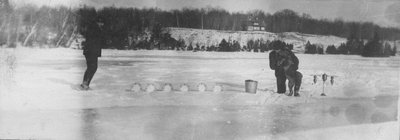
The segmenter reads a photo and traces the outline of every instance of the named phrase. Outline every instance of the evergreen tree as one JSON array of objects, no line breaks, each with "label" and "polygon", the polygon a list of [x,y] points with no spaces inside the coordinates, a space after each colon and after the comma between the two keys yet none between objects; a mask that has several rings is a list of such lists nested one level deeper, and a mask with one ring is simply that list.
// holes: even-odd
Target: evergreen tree
[{"label": "evergreen tree", "polygon": [[233,45],[233,51],[240,51],[241,47],[238,41],[234,41],[232,47]]},{"label": "evergreen tree", "polygon": [[261,52],[265,52],[269,50],[268,49],[269,41],[268,40],[266,41],[262,41],[261,45],[260,46],[261,48]]},{"label": "evergreen tree", "polygon": [[247,50],[248,50],[246,45],[244,45],[241,49],[241,51],[247,52]]},{"label": "evergreen tree", "polygon": [[324,54],[324,52],[323,47],[318,47],[317,50],[318,54]]},{"label": "evergreen tree", "polygon": [[206,51],[206,47],[203,45],[202,47],[201,45],[200,51]]},{"label": "evergreen tree", "polygon": [[362,52],[362,50],[363,46],[362,41],[361,41],[357,39],[350,39],[352,40],[348,40],[346,43],[347,49],[348,47],[349,54],[361,54]]},{"label": "evergreen tree", "polygon": [[225,52],[229,52],[230,51],[229,44],[224,38],[221,42],[220,42],[218,51]]},{"label": "evergreen tree", "polygon": [[154,25],[154,26],[151,33],[152,33],[150,38],[150,42],[154,44],[157,49],[161,50],[160,46],[161,48],[160,44],[162,40],[162,28],[161,24],[158,24]]},{"label": "evergreen tree", "polygon": [[216,51],[216,47],[213,45],[210,46],[210,51]]},{"label": "evergreen tree", "polygon": [[305,53],[308,54],[316,54],[317,53],[317,49],[316,45],[312,44],[308,41],[307,42],[305,46]]},{"label": "evergreen tree", "polygon": [[253,49],[254,47],[253,52],[259,52],[260,48],[260,40],[257,39],[254,43],[254,45]]},{"label": "evergreen tree", "polygon": [[276,40],[272,41],[269,45],[269,50],[275,50],[284,49],[286,47],[286,43],[282,41],[278,40]]},{"label": "evergreen tree", "polygon": [[249,51],[253,51],[254,47],[255,41],[251,39],[252,40],[248,40],[247,45],[247,50]]},{"label": "evergreen tree", "polygon": [[211,47],[207,46],[206,49],[207,53],[209,51],[211,51]]},{"label": "evergreen tree", "polygon": [[167,49],[168,50],[172,50],[170,49],[174,50],[176,45],[177,47],[179,43],[179,42],[170,36],[172,35],[170,34],[166,32],[167,33],[162,33],[161,35],[160,44],[163,44],[163,46],[160,46],[160,49],[163,50]]},{"label": "evergreen tree", "polygon": [[391,56],[392,54],[392,49],[389,43],[386,42],[384,46],[384,49],[383,56]]},{"label": "evergreen tree", "polygon": [[380,40],[379,36],[377,32],[375,32],[374,37],[370,40],[369,40],[365,46],[363,51],[362,56],[367,57],[376,57],[383,56],[383,46],[380,42]]},{"label": "evergreen tree", "polygon": [[335,46],[333,45],[329,45],[326,50],[326,53],[329,54],[337,54],[337,51]]},{"label": "evergreen tree", "polygon": [[184,40],[180,38],[177,42],[177,44],[176,49],[179,50],[183,50],[184,47],[185,49],[185,41]]},{"label": "evergreen tree", "polygon": [[199,44],[197,42],[195,46],[197,46],[192,50],[195,51],[200,51],[200,49],[201,49]]},{"label": "evergreen tree", "polygon": [[188,51],[192,51],[194,49],[191,43],[190,43],[186,50]]},{"label": "evergreen tree", "polygon": [[349,54],[349,50],[347,46],[345,45],[347,44],[342,43],[337,49],[337,54]]}]

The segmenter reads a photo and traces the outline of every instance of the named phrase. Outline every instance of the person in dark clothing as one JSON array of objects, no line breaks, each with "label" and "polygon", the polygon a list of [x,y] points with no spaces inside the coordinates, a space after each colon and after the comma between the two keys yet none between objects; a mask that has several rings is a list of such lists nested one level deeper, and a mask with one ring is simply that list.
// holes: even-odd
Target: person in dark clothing
[{"label": "person in dark clothing", "polygon": [[278,51],[278,55],[279,59],[286,58],[290,58],[291,60],[292,62],[293,60],[294,65],[292,65],[292,69],[293,71],[297,71],[298,69],[299,61],[297,57],[292,51],[286,48],[283,49],[279,50]]},{"label": "person in dark clothing", "polygon": [[85,24],[83,31],[84,30],[82,35],[85,37],[85,41],[82,43],[83,47],[83,55],[85,56],[87,67],[86,71],[85,71],[82,84],[80,85],[82,90],[88,90],[92,79],[97,70],[98,66],[98,57],[101,57],[101,50],[103,46],[105,44],[101,29],[102,23],[103,25],[102,21],[87,21],[89,22]]},{"label": "person in dark clothing", "polygon": [[294,96],[298,97],[299,96],[299,91],[302,81],[302,77],[304,76],[300,73],[302,72],[297,71],[298,67],[298,59],[290,50],[286,49],[285,50],[279,51],[280,60],[278,62],[277,66],[282,67],[283,67],[285,74],[285,75],[289,82],[288,81],[289,94],[286,95],[291,96],[293,95],[294,92]]},{"label": "person in dark clothing", "polygon": [[274,70],[275,70],[276,81],[277,85],[277,93],[278,93],[282,94],[286,92],[286,78],[285,73],[283,67],[278,67],[277,65],[278,59],[279,61],[277,50],[273,50],[273,51],[269,53],[269,64],[271,69]]},{"label": "person in dark clothing", "polygon": [[298,59],[294,54],[293,52],[284,47],[278,47],[280,48],[276,48],[270,52],[269,57],[269,64],[271,69],[276,71],[275,72],[276,79],[277,85],[277,93],[278,93],[282,94],[286,92],[286,82],[287,78],[285,75],[285,71],[283,67],[278,65],[278,61],[279,61],[284,58],[283,53],[280,53],[280,52],[285,50],[289,52],[288,56],[289,55],[291,55],[292,61],[294,62],[293,69],[296,70],[298,69],[299,60]]}]

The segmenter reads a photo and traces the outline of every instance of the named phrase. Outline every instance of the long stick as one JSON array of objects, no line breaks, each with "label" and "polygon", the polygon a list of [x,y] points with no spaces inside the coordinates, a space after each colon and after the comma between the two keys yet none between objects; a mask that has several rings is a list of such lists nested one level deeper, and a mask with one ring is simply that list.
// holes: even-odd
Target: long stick
[{"label": "long stick", "polygon": [[68,20],[69,16],[69,14],[67,14],[63,21],[62,27],[61,30],[62,34],[60,38],[58,40],[56,44],[56,47],[59,47],[61,43],[61,42],[66,34],[65,31],[66,24]]},{"label": "long stick", "polygon": [[77,26],[75,26],[73,31],[71,35],[70,36],[69,40],[67,42],[66,47],[70,47],[71,43],[72,45],[73,39],[75,39],[76,36]]}]

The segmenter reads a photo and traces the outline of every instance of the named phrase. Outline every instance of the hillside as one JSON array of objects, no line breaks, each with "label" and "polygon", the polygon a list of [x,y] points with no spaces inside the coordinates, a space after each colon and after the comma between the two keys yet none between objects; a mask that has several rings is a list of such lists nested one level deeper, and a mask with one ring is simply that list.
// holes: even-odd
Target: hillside
[{"label": "hillside", "polygon": [[275,33],[260,31],[233,31],[211,30],[206,30],[186,28],[172,28],[168,28],[171,35],[174,39],[183,39],[188,46],[191,42],[193,46],[198,43],[200,45],[209,46],[213,45],[218,46],[222,39],[234,41],[233,40],[239,41],[240,45],[242,46],[246,45],[248,40],[256,40],[258,39],[266,41],[267,40],[271,41],[274,40],[281,40],[287,43],[294,44],[294,51],[299,52],[304,52],[304,47],[308,40],[313,44],[321,44],[325,49],[329,45],[333,45],[338,46],[342,43],[346,43],[346,39],[344,38],[333,36],[316,35],[296,33],[296,32]]}]

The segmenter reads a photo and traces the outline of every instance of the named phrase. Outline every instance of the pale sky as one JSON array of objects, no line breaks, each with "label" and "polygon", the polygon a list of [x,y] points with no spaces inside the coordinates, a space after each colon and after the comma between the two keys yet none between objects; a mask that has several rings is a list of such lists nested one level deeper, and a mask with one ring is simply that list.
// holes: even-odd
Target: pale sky
[{"label": "pale sky", "polygon": [[231,12],[245,12],[257,9],[273,14],[276,11],[284,9],[290,9],[300,13],[306,13],[315,18],[325,18],[330,19],[341,18],[347,21],[370,21],[382,26],[396,27],[400,28],[400,0],[9,0],[18,6],[26,4],[47,5],[53,6],[58,5],[63,5],[75,7],[84,4],[99,7],[107,6],[126,7],[136,7],[140,8],[147,7],[157,7],[164,10],[179,9],[186,7],[200,8],[207,7],[217,7],[225,9]]}]

